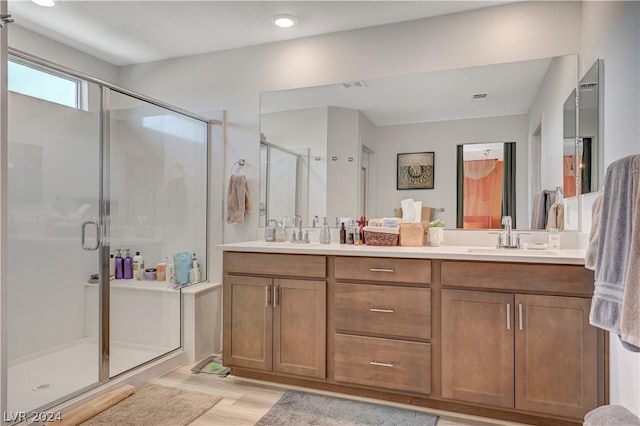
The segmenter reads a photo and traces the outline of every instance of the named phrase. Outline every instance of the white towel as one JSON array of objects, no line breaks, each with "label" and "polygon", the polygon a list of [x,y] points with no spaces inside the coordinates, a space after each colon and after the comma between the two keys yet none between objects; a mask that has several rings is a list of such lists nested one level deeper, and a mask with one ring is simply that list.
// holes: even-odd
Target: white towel
[{"label": "white towel", "polygon": [[591,227],[590,232],[588,245],[585,256],[585,268],[592,270],[595,270],[596,264],[596,258],[599,235],[600,235],[600,221],[602,209],[603,193],[597,196],[592,205]]},{"label": "white towel", "polygon": [[401,201],[402,215],[402,222],[414,222],[415,214],[415,208],[413,199],[405,199]]},{"label": "white towel", "polygon": [[230,177],[227,196],[227,207],[226,222],[232,224],[244,224],[244,214],[249,211],[249,197],[246,178],[244,175],[231,175]]},{"label": "white towel", "polygon": [[[638,172],[634,169],[638,166],[638,156],[630,156],[613,162],[607,169],[605,180],[606,182],[600,222],[600,235],[596,257],[595,283],[589,321],[593,325],[621,336],[621,320],[626,285],[637,287],[626,292],[640,292],[637,288],[640,283],[640,276],[637,272],[640,268],[640,258],[631,259],[631,241],[640,239],[640,229],[634,225],[634,210],[640,207],[635,193],[638,184],[633,179]],[[628,321],[633,321],[633,306],[640,307],[640,300],[627,300]],[[629,350],[640,349],[628,343],[622,342]],[[628,276],[628,272],[635,272],[636,276]]]},{"label": "white towel", "polygon": [[546,229],[553,229],[564,230],[564,206],[559,203],[553,203],[550,208],[547,215],[547,222]]},{"label": "white towel", "polygon": [[633,165],[632,195],[633,205],[633,217],[630,219],[632,223],[630,251],[625,280],[620,323],[622,345],[628,349],[635,352],[640,352],[640,155],[635,155]]}]

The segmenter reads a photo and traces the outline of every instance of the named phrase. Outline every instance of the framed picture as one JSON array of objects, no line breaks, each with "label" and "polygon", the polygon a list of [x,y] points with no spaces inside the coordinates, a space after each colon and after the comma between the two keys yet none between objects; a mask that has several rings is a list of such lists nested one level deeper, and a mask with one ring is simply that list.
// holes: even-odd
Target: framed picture
[{"label": "framed picture", "polygon": [[416,189],[434,189],[434,152],[424,152],[420,153],[401,153],[397,154],[397,190]]}]

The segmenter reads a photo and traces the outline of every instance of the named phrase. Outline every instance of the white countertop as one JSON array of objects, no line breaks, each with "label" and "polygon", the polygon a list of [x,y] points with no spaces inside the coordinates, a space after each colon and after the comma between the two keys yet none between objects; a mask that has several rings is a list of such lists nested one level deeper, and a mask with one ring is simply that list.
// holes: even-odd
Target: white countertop
[{"label": "white countertop", "polygon": [[584,265],[585,250],[577,249],[543,250],[522,249],[514,250],[501,249],[497,250],[491,247],[453,245],[437,247],[424,246],[420,247],[388,246],[347,245],[334,243],[326,245],[317,243],[301,244],[286,242],[269,242],[259,240],[255,241],[217,245],[223,251],[271,253],[296,254],[305,254],[380,257],[391,257],[437,259],[535,263]]}]

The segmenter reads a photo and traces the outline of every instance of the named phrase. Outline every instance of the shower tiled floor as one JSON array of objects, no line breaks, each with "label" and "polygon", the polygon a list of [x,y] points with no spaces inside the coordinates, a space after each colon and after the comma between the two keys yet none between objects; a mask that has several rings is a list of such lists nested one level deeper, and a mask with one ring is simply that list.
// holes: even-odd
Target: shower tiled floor
[{"label": "shower tiled floor", "polygon": [[[71,393],[98,382],[98,346],[95,338],[86,338],[74,343],[54,349],[50,352],[28,357],[10,362],[8,370],[8,412],[12,413],[23,412],[29,412],[46,405]],[[118,374],[165,353],[172,349],[134,345],[116,342],[111,342],[111,348],[110,367],[111,375]]]}]

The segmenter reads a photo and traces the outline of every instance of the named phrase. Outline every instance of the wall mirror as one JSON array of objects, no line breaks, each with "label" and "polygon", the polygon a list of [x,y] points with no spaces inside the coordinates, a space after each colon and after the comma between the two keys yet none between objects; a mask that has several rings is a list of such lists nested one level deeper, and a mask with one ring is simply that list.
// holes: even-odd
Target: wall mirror
[{"label": "wall mirror", "polygon": [[[529,185],[529,140],[540,127],[541,117],[548,117],[542,132],[543,146],[542,168],[554,162],[559,165],[562,157],[562,109],[566,93],[577,86],[577,54],[559,57],[395,76],[262,93],[260,100],[260,131],[268,143],[298,154],[297,209],[305,226],[311,226],[314,217],[326,216],[332,225],[337,217],[358,217],[365,212],[368,218],[393,216],[402,199],[410,198],[441,211],[438,215],[450,229],[456,227],[457,194],[456,181],[456,146],[466,144],[516,142],[516,162],[515,218],[520,229],[528,229],[531,222],[532,190]],[[398,153],[436,152],[434,188],[398,191],[396,187],[396,166]],[[540,185],[552,189],[563,184],[561,172],[537,172],[548,180]],[[261,226],[269,219],[283,220],[266,213],[276,211],[271,205],[271,199],[262,199],[265,204],[261,211]],[[267,175],[261,171],[261,181]]]},{"label": "wall mirror", "polygon": [[578,164],[576,157],[577,118],[577,91],[574,89],[566,100],[563,106],[563,155],[562,159],[563,175],[563,193],[566,198],[576,196],[576,171]]},{"label": "wall mirror", "polygon": [[603,142],[599,125],[601,91],[603,87],[601,77],[602,60],[597,60],[586,73],[579,83],[578,90],[578,128],[576,144],[576,159],[577,163],[576,174],[576,188],[577,194],[584,194],[597,191],[602,182],[603,170]]}]

